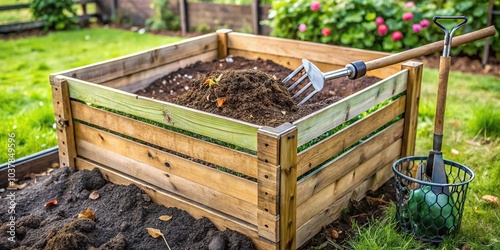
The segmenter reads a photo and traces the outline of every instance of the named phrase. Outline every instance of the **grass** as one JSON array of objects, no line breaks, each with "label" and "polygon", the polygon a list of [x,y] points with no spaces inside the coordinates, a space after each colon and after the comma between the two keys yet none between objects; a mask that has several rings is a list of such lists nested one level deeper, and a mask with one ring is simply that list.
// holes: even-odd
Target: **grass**
[{"label": "grass", "polygon": [[[141,35],[133,32],[100,28],[59,32],[50,33],[46,36],[4,41],[0,43],[0,101],[0,132],[0,141],[6,142],[9,133],[16,133],[16,159],[57,145],[55,133],[51,92],[50,84],[48,80],[49,74],[64,70],[110,59],[181,40],[183,38],[177,37],[156,36],[149,34]],[[0,163],[7,162],[7,153],[1,153],[0,158]],[[7,143],[1,143],[0,148],[1,152],[7,152]]]},{"label": "grass", "polygon": [[[489,204],[480,199],[485,194],[500,196],[500,189],[497,184],[500,177],[500,139],[498,133],[500,129],[500,78],[490,76],[476,75],[457,72],[452,72],[449,79],[448,96],[445,120],[443,150],[443,158],[464,164],[473,170],[476,176],[469,186],[463,218],[460,230],[458,234],[444,241],[441,245],[435,246],[424,244],[394,230],[395,226],[395,206],[390,206],[387,210],[386,216],[380,221],[373,221],[366,226],[356,227],[358,234],[353,241],[349,242],[349,248],[356,249],[457,249],[466,244],[473,249],[500,249],[500,206]],[[415,155],[428,155],[432,145],[432,138],[434,126],[435,103],[437,86],[438,70],[425,68],[424,72],[420,106],[419,111],[419,121]],[[452,149],[459,151],[456,156],[451,153]]]}]

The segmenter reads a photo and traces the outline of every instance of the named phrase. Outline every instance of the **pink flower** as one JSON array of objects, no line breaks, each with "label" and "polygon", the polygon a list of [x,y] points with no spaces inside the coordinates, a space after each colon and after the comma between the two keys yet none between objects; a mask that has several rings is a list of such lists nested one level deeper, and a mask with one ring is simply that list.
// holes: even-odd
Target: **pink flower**
[{"label": "pink flower", "polygon": [[311,10],[315,11],[319,9],[320,7],[320,3],[315,1],[315,2],[312,3],[310,9],[311,7]]},{"label": "pink flower", "polygon": [[428,27],[430,25],[430,21],[428,19],[424,19],[420,21],[420,26],[421,24],[422,28]]},{"label": "pink flower", "polygon": [[423,27],[422,28],[421,24],[414,24],[412,25],[412,29],[414,32],[418,32],[421,31]]},{"label": "pink flower", "polygon": [[302,32],[306,31],[307,27],[306,24],[303,23],[299,25],[298,29],[301,33]]},{"label": "pink flower", "polygon": [[406,2],[404,6],[406,8],[408,8],[415,7],[415,3],[411,1],[410,2]]},{"label": "pink flower", "polygon": [[384,24],[384,19],[382,17],[378,17],[375,19],[375,23],[378,25]]},{"label": "pink flower", "polygon": [[380,36],[382,36],[386,34],[387,34],[388,30],[388,29],[387,25],[383,24],[382,24],[378,26],[377,31]]},{"label": "pink flower", "polygon": [[331,31],[331,29],[326,27],[322,29],[321,32],[323,36],[327,36],[330,35]]},{"label": "pink flower", "polygon": [[399,31],[394,31],[391,36],[392,40],[395,41],[401,40],[403,38],[403,34]]},{"label": "pink flower", "polygon": [[404,13],[402,18],[404,21],[408,21],[412,19],[413,17],[413,13],[411,12],[407,12],[405,13]]}]

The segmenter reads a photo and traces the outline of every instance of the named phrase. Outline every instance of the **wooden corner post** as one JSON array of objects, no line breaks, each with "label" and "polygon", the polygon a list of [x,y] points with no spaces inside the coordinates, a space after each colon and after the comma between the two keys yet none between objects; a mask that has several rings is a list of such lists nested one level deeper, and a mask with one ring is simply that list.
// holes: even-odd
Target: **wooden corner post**
[{"label": "wooden corner post", "polygon": [[415,150],[416,135],[418,119],[418,114],[420,97],[422,77],[423,64],[419,62],[414,62],[410,61],[402,64],[402,69],[407,69],[408,72],[405,109],[404,120],[405,118],[403,137],[401,157],[404,157],[413,155]]},{"label": "wooden corner post", "polygon": [[52,87],[52,95],[55,121],[57,132],[60,166],[68,166],[74,168],[75,166],[76,149],[75,144],[74,131],[69,92],[68,82],[59,76],[51,76],[50,80]]},{"label": "wooden corner post", "polygon": [[277,249],[296,249],[296,196],[297,174],[296,168],[297,150],[297,130],[295,126],[291,124],[285,124],[276,128],[266,127],[259,129],[258,136],[258,201],[257,227],[259,236],[274,243]]},{"label": "wooden corner post", "polygon": [[228,33],[232,32],[232,30],[230,29],[220,29],[216,31],[217,35],[218,47],[218,59],[225,59],[228,55]]}]

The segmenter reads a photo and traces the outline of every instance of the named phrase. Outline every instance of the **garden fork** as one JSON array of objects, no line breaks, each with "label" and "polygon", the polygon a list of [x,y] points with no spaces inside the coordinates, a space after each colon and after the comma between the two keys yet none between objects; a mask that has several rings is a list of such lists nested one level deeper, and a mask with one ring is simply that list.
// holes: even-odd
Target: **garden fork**
[{"label": "garden fork", "polygon": [[[302,76],[288,87],[288,91],[292,91],[300,84],[306,82],[308,77],[309,82],[291,97],[296,99],[305,93],[308,95],[297,104],[302,105],[317,93],[321,91],[324,85],[325,81],[348,76],[349,79],[356,79],[365,75],[367,71],[377,69],[412,59],[441,51],[443,48],[444,41],[439,41],[433,43],[377,59],[368,62],[358,61],[347,64],[345,68],[324,73],[310,61],[302,58],[302,65],[295,70],[281,82],[286,85],[294,78],[304,72]],[[496,30],[493,25],[488,27],[453,38],[451,46],[453,47],[488,37],[496,34]],[[309,90],[312,85],[313,90]]]}]

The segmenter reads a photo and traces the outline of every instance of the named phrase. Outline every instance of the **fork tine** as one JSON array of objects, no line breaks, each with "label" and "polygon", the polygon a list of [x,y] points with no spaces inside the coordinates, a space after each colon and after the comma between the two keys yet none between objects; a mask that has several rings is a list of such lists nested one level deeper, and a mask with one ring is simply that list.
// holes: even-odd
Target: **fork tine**
[{"label": "fork tine", "polygon": [[288,86],[287,90],[290,91],[293,89],[298,85],[306,78],[309,76],[306,74],[303,75],[303,76],[289,87]]},{"label": "fork tine", "polygon": [[282,82],[284,84],[285,84],[301,71],[304,69],[304,65],[302,65],[299,67],[286,77]]},{"label": "fork tine", "polygon": [[297,104],[300,105],[301,105],[307,101],[313,96],[317,93],[319,92],[316,90],[315,90],[312,92],[301,101]]},{"label": "fork tine", "polygon": [[299,96],[300,95],[307,89],[311,86],[312,86],[312,82],[310,82],[305,86],[301,88],[303,89],[301,89],[296,93],[294,93],[296,94],[292,96],[292,100],[293,99]]}]

